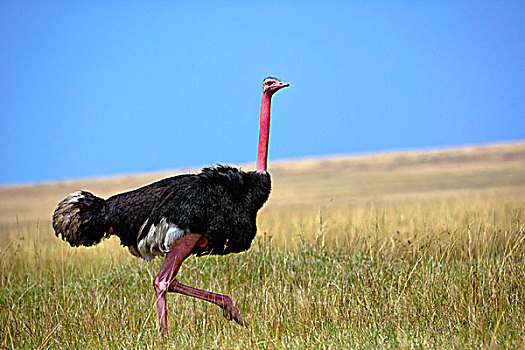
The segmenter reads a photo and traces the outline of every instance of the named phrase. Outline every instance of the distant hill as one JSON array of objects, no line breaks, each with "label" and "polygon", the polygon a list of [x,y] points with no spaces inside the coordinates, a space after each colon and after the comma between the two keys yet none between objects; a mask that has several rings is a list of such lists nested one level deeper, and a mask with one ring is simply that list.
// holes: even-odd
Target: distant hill
[{"label": "distant hill", "polygon": [[[310,207],[349,205],[366,201],[396,201],[417,199],[422,200],[464,196],[525,196],[525,141],[516,143],[455,148],[426,151],[396,152],[375,155],[345,156],[272,162],[269,169],[273,180],[273,190],[268,204],[263,210]],[[55,183],[43,183],[0,187],[0,223],[9,224],[18,222],[49,222],[57,203],[70,192],[80,189],[87,190],[104,197],[123,191],[130,190],[165,177],[189,171],[168,171],[126,176],[72,180]],[[254,165],[244,165],[244,169],[251,170]]]}]

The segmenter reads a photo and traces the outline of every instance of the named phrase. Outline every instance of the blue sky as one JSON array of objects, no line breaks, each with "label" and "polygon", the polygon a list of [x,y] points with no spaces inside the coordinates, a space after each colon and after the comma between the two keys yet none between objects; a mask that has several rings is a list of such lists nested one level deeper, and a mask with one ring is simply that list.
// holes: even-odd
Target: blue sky
[{"label": "blue sky", "polygon": [[0,1],[0,183],[17,183],[193,167],[215,164],[255,162],[261,85],[265,76],[276,76],[292,85],[274,96],[269,161],[278,159],[391,150],[427,148],[525,139],[525,6],[523,1],[347,1],[302,2],[298,1],[209,2],[141,1]]}]

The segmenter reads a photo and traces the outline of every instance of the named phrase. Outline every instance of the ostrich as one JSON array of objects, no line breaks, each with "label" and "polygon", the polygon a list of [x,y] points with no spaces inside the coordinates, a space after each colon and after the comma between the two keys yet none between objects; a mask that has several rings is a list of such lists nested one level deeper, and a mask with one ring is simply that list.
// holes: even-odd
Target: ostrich
[{"label": "ostrich", "polygon": [[149,261],[165,254],[165,260],[154,281],[154,287],[157,297],[157,318],[159,330],[167,334],[166,292],[174,292],[211,302],[222,308],[225,317],[245,326],[245,321],[228,296],[197,289],[179,283],[175,278],[184,260],[191,255],[201,256],[208,254],[221,255],[248,250],[256,233],[256,214],[269,197],[271,186],[271,179],[267,169],[267,159],[270,119],[271,98],[275,92],[290,85],[270,77],[263,80],[259,138],[256,170],[247,172],[228,166],[207,167],[197,174],[187,174],[170,177],[131,191],[115,195],[105,200],[85,191],[78,191],[70,194],[59,203],[53,214],[53,226],[56,236],[60,236],[72,246],[91,246],[112,235],[119,237],[122,245],[128,248],[131,254]]}]

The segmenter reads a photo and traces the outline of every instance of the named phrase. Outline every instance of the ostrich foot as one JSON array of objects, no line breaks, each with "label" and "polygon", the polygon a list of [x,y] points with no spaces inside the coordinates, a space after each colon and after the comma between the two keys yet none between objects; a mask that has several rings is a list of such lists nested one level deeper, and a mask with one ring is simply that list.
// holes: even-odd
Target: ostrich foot
[{"label": "ostrich foot", "polygon": [[239,325],[247,327],[248,325],[239,312],[234,306],[231,299],[225,295],[224,304],[222,307],[223,311],[223,316],[230,321],[233,320]]}]

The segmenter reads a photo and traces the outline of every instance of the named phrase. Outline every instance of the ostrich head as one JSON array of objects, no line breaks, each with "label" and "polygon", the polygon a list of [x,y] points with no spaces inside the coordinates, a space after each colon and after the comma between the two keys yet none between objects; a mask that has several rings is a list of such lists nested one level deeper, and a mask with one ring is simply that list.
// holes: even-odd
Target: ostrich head
[{"label": "ostrich head", "polygon": [[279,90],[284,87],[286,87],[290,85],[287,83],[282,82],[277,79],[272,77],[269,77],[263,80],[263,93],[267,94],[272,95]]}]

